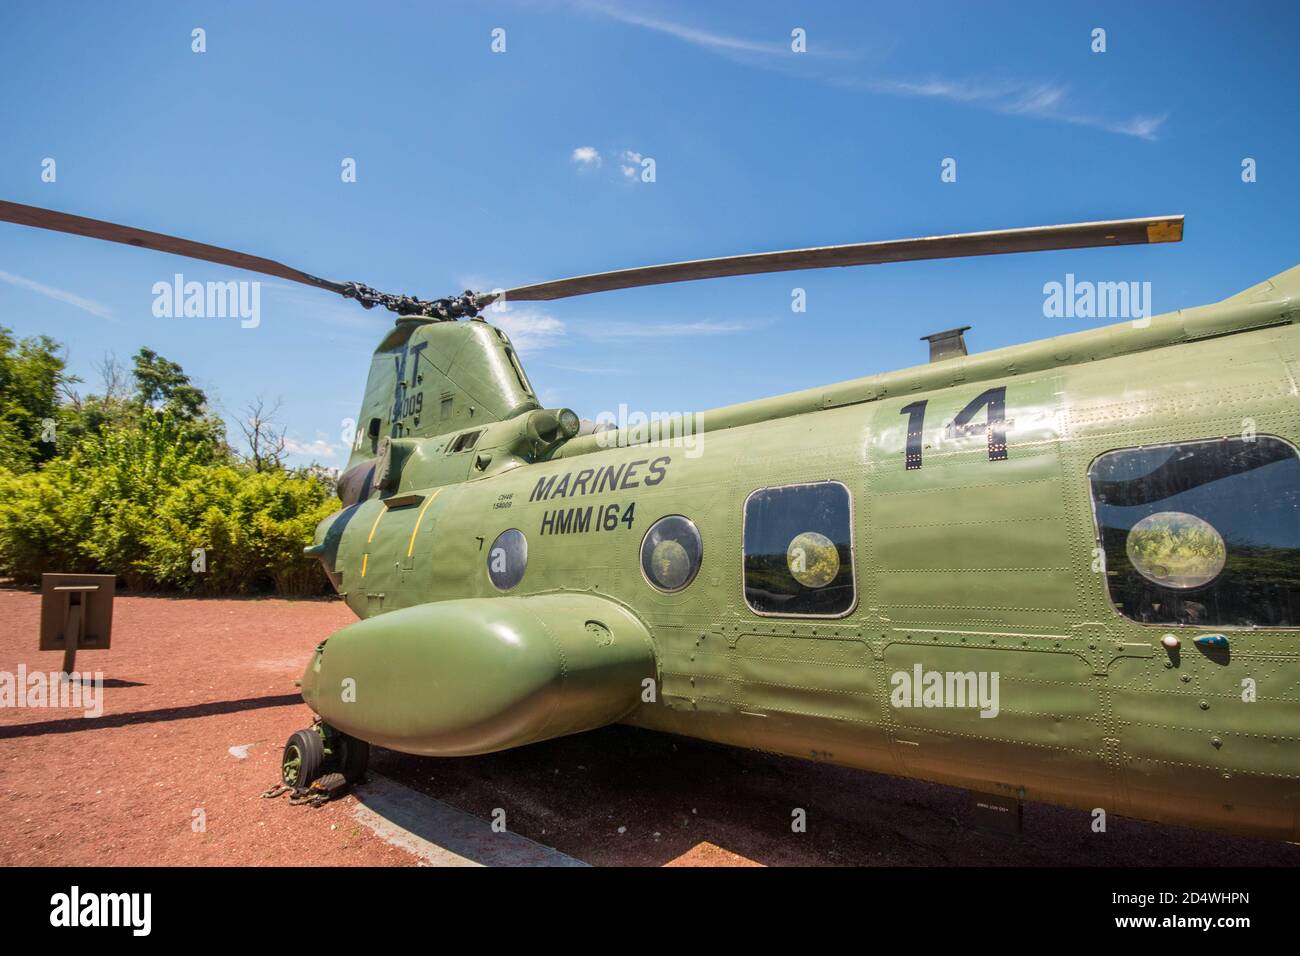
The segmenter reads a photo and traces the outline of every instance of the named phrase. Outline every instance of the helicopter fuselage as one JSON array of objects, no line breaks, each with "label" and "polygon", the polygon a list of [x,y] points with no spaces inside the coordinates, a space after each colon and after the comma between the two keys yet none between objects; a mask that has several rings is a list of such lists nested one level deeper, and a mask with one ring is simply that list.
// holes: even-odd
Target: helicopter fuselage
[{"label": "helicopter fuselage", "polygon": [[438,435],[394,438],[358,498],[318,532],[318,553],[360,621],[328,639],[307,670],[303,695],[330,725],[378,745],[435,756],[487,752],[619,721],[650,729],[1065,806],[1294,840],[1300,830],[1300,474],[1300,339],[1291,272],[1223,303],[701,414],[702,434],[666,427],[630,440],[626,429],[549,443],[528,438],[527,412]]}]

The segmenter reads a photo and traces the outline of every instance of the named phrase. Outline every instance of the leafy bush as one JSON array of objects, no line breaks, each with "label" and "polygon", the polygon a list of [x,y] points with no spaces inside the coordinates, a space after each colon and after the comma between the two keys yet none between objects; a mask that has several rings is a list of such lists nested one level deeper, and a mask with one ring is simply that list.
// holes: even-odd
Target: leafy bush
[{"label": "leafy bush", "polygon": [[12,575],[21,583],[38,583],[43,572],[87,572],[95,570],[94,562],[83,556],[79,547],[78,531],[66,519],[66,481],[51,467],[43,471],[18,475],[0,467],[0,574]]},{"label": "leafy bush", "polygon": [[[136,427],[106,430],[82,440],[67,458],[50,462],[43,470],[20,475],[0,469],[0,573],[34,584],[44,571],[88,571],[117,574],[131,590],[154,589],[212,593],[320,594],[328,585],[318,563],[301,555],[319,521],[338,506],[322,483],[279,470],[249,474],[231,466],[202,464],[193,445],[179,440],[177,423],[165,415],[144,418]],[[196,549],[202,549],[205,569],[199,573],[194,567]]]},{"label": "leafy bush", "polygon": [[113,572],[131,589],[179,590],[184,592],[314,594],[327,590],[328,582],[318,563],[301,555],[319,521],[337,507],[330,485],[307,470],[294,474],[256,453],[253,470],[242,466],[226,440],[224,423],[208,410],[206,396],[175,363],[146,348],[136,352],[129,375],[110,355],[103,364],[104,394],[81,397],[71,387],[79,380],[68,374],[58,344],[47,337],[19,339],[0,326],[0,573],[24,583],[38,583],[43,572]]},{"label": "leafy bush", "polygon": [[[149,540],[150,574],[161,583],[182,590],[200,590],[211,593],[246,593],[273,589],[280,594],[320,594],[327,583],[317,561],[303,557],[302,548],[311,543],[316,523],[338,507],[323,486],[313,480],[294,477],[283,471],[243,474],[230,466],[207,468],[174,488],[160,505]],[[196,575],[191,568],[195,549],[203,549],[206,572]]]}]

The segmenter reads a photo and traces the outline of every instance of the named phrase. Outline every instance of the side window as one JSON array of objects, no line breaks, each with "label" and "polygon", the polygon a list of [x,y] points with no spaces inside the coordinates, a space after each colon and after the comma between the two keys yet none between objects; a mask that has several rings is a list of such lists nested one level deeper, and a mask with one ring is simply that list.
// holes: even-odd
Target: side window
[{"label": "side window", "polygon": [[1089,476],[1109,598],[1122,615],[1143,624],[1227,627],[1300,627],[1300,461],[1293,446],[1275,437],[1258,436],[1252,442],[1238,437],[1119,450],[1102,454],[1091,466]]},{"label": "side window", "polygon": [[824,482],[759,489],[747,498],[744,511],[744,591],[747,604],[754,612],[765,615],[840,617],[852,612],[856,601],[850,492],[841,482]]},{"label": "side window", "polygon": [[530,384],[516,354],[513,349],[506,347],[505,351],[508,359],[524,392],[530,395],[534,394]]},{"label": "side window", "polygon": [[463,433],[455,438],[448,447],[447,454],[453,454],[473,449],[482,432],[482,430]]},{"label": "side window", "polygon": [[688,587],[697,574],[702,560],[702,539],[695,523],[681,515],[672,515],[659,519],[647,532],[641,545],[641,566],[647,580],[657,589],[668,592],[678,591]]},{"label": "side window", "polygon": [[528,553],[526,536],[517,529],[510,529],[501,533],[494,541],[488,552],[487,567],[489,577],[493,585],[500,590],[506,591],[514,587],[521,581],[527,567]]}]

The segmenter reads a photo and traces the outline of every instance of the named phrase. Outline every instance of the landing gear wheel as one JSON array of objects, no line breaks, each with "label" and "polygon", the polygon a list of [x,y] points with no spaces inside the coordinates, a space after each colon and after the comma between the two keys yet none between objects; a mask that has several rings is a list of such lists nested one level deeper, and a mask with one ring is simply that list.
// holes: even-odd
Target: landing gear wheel
[{"label": "landing gear wheel", "polygon": [[370,748],[368,742],[340,733],[334,743],[334,750],[339,756],[340,771],[350,785],[364,781],[368,764]]},{"label": "landing gear wheel", "polygon": [[281,768],[282,781],[284,785],[296,790],[305,789],[321,775],[324,762],[324,748],[320,735],[313,729],[299,730],[291,736],[285,746],[282,757]]}]

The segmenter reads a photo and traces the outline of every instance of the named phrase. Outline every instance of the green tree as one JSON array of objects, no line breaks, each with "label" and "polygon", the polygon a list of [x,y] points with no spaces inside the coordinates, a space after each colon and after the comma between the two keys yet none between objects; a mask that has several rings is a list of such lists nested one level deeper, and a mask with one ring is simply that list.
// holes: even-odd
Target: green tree
[{"label": "green tree", "polygon": [[150,349],[142,347],[133,358],[133,374],[139,402],[150,409],[165,410],[181,420],[192,420],[201,416],[205,410],[207,399],[202,390],[194,386],[179,364],[169,361]]},{"label": "green tree", "polygon": [[134,401],[143,415],[152,414],[156,420],[168,422],[174,433],[174,440],[195,446],[196,460],[206,464],[231,462],[234,454],[227,443],[225,425],[219,417],[210,413],[206,394],[192,382],[180,365],[165,358],[148,348],[141,348],[133,358],[132,377],[134,388]]},{"label": "green tree", "polygon": [[10,329],[0,327],[0,466],[16,473],[26,472],[55,455],[55,440],[61,415],[59,399],[76,380],[66,372],[66,361],[58,344],[46,335],[16,340]]}]

